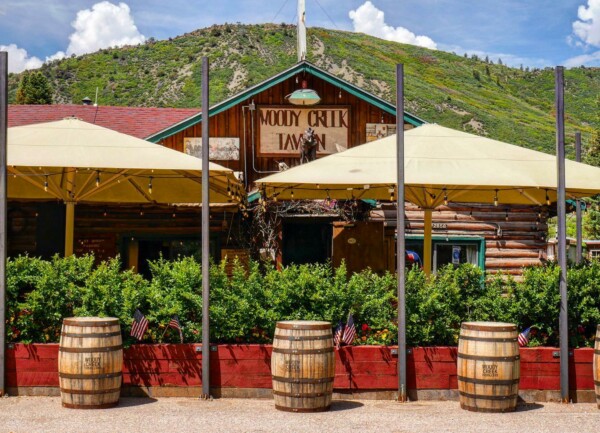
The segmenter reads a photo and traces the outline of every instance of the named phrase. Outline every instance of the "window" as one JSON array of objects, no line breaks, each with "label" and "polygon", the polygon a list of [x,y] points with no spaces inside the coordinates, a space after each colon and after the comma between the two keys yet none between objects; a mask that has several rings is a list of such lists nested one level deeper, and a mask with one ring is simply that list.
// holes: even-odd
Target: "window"
[{"label": "window", "polygon": [[[485,270],[485,239],[481,237],[444,237],[434,236],[432,239],[432,268],[434,272],[449,264],[453,264],[456,266],[466,263],[470,263]],[[415,251],[423,260],[423,236],[406,236],[406,250]]]},{"label": "window", "polygon": [[590,253],[590,259],[600,260],[600,250],[591,250]]}]

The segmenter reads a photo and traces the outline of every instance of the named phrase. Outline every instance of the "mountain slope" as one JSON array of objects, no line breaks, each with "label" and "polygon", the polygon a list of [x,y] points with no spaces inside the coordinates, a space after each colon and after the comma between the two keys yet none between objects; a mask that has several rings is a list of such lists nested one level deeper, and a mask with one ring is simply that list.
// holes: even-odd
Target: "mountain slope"
[{"label": "mountain slope", "polygon": [[[551,68],[531,71],[494,64],[445,52],[380,40],[363,34],[312,28],[308,35],[309,47],[308,60],[322,68],[390,101],[395,101],[395,63],[405,63],[406,110],[428,121],[548,152],[554,153],[554,72]],[[211,103],[218,102],[291,66],[296,62],[295,26],[270,24],[260,25],[235,25],[225,24],[195,31],[169,40],[157,41],[150,39],[145,45],[102,50],[97,53],[51,62],[40,69],[50,80],[55,92],[54,103],[78,103],[85,95],[93,98],[98,86],[100,105],[199,107],[201,62],[202,56],[209,56],[211,64]],[[576,129],[582,130],[585,144],[595,123],[596,101],[600,94],[600,68],[582,68],[566,70],[566,102],[568,143]],[[19,77],[13,74],[9,77],[10,97],[13,101]]]}]

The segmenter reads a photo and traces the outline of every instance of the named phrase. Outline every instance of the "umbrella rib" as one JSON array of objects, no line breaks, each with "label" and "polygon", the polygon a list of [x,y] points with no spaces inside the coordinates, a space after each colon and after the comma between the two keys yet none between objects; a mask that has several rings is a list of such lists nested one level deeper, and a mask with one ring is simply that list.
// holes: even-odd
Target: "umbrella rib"
[{"label": "umbrella rib", "polygon": [[[80,195],[76,195],[76,200],[82,200],[88,197],[101,192],[106,189],[110,188],[114,186],[116,180],[128,171],[124,169],[119,172],[115,174],[107,180],[103,181],[101,185],[92,189],[88,190],[88,191]],[[91,179],[91,175],[80,190],[80,192],[84,190],[82,189],[89,184]]]},{"label": "umbrella rib", "polygon": [[156,203],[156,201],[146,193],[147,192],[137,184],[134,180],[134,179],[129,176],[127,176],[126,180],[149,202],[154,203]]},{"label": "umbrella rib", "polygon": [[[20,171],[13,167],[9,167],[8,170],[12,173],[22,177],[22,179],[30,183],[43,191],[45,188],[42,184],[37,182],[30,176]],[[49,187],[47,193],[61,200],[65,200],[65,197],[60,193],[60,189],[56,190],[52,188],[53,187],[56,187],[55,183],[50,181],[50,176],[48,176],[49,182],[49,186],[53,186],[50,188]],[[30,172],[35,175],[36,178],[41,176],[33,170],[34,169],[29,168]]]},{"label": "umbrella rib", "polygon": [[[225,187],[218,185],[218,182],[220,182],[224,185],[225,183],[217,180],[215,175],[209,176],[211,179],[209,179],[209,188],[219,194],[223,195],[227,195],[227,191]],[[182,175],[190,180],[200,184],[202,183],[201,178],[188,171],[182,170],[176,170],[176,172]],[[239,183],[237,179],[233,182]],[[227,177],[227,173],[223,176]]]}]

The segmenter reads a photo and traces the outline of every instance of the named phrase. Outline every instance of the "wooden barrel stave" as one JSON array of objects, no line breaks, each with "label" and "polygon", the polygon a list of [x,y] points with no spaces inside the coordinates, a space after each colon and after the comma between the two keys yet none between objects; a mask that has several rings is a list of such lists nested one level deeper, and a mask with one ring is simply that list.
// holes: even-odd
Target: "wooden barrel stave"
[{"label": "wooden barrel stave", "polygon": [[600,410],[600,347],[600,325],[597,325],[597,329],[594,348],[593,365],[593,376],[594,384],[597,406]]},{"label": "wooden barrel stave", "polygon": [[459,395],[461,407],[468,410],[482,412],[507,412],[515,410],[518,397],[518,388],[520,373],[520,361],[516,326],[509,324],[498,324],[487,322],[464,323],[461,329],[459,343],[457,369]]},{"label": "wooden barrel stave", "polygon": [[103,408],[115,406],[119,400],[122,377],[123,354],[120,327],[118,320],[113,318],[67,318],[63,322],[59,351],[59,380],[61,392],[61,399],[63,406],[71,408]]},{"label": "wooden barrel stave", "polygon": [[335,364],[331,326],[328,322],[294,321],[290,322],[278,322],[274,338],[272,360],[273,390],[276,409],[295,412],[310,412],[323,411],[329,409],[331,402]]}]

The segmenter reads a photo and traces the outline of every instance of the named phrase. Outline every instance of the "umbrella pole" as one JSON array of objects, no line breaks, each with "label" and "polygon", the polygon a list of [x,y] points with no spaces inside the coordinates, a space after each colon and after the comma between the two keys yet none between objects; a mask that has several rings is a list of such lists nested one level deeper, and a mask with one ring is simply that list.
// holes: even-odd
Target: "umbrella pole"
[{"label": "umbrella pole", "polygon": [[6,276],[7,242],[7,143],[8,89],[8,54],[4,51],[0,53],[0,396],[3,396],[5,392],[5,364],[6,330],[5,324],[6,306]]},{"label": "umbrella pole", "polygon": [[68,257],[73,255],[74,247],[73,249],[74,241],[74,228],[75,206],[75,202],[69,201],[65,203],[66,207],[65,233],[65,249],[64,256]]},{"label": "umbrella pole", "polygon": [[424,271],[426,276],[430,275],[432,271],[432,209],[426,208],[424,211],[424,224],[423,265]]}]

